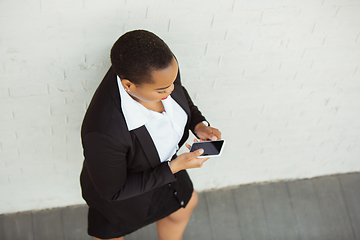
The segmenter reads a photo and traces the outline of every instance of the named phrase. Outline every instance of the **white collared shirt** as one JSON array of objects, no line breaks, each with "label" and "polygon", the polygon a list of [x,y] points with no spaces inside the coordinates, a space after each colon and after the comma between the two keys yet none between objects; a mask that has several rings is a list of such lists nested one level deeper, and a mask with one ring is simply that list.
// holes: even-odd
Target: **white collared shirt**
[{"label": "white collared shirt", "polygon": [[168,161],[175,154],[179,147],[178,144],[182,137],[183,133],[188,117],[186,113],[176,101],[169,95],[167,99],[161,100],[164,106],[165,110],[163,113],[156,112],[148,109],[135,100],[124,90],[119,77],[117,79],[120,95],[122,112],[123,112],[127,126],[129,131],[131,131],[145,125],[156,147],[161,162]]}]

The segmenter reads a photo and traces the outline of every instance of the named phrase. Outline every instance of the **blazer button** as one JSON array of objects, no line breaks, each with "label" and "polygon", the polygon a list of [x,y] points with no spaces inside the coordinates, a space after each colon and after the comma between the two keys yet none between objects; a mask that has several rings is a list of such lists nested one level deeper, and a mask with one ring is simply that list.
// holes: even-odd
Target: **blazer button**
[{"label": "blazer button", "polygon": [[169,183],[168,186],[171,187],[171,183]]},{"label": "blazer button", "polygon": [[177,195],[177,192],[175,190],[174,195]]},{"label": "blazer button", "polygon": [[184,206],[184,201],[181,201],[180,204],[182,206]]}]

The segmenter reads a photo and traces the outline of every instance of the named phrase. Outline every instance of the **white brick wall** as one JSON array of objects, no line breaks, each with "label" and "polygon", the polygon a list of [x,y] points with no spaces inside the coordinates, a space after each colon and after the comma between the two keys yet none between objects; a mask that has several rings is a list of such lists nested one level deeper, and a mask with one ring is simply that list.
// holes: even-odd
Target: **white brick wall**
[{"label": "white brick wall", "polygon": [[114,41],[126,31],[141,28],[153,31],[167,42],[179,60],[183,81],[194,100],[212,124],[220,129],[227,142],[223,157],[209,160],[202,169],[190,170],[196,189],[201,190],[255,182],[314,177],[322,175],[360,171],[360,2],[356,0],[308,0],[302,1],[284,0],[228,0],[224,1],[206,0],[130,0],[114,1],[78,0],[35,0],[20,1],[1,0],[0,6],[0,213],[5,213],[70,205],[82,203],[78,178],[83,160],[79,132],[83,115],[94,91],[110,65],[109,51]]}]

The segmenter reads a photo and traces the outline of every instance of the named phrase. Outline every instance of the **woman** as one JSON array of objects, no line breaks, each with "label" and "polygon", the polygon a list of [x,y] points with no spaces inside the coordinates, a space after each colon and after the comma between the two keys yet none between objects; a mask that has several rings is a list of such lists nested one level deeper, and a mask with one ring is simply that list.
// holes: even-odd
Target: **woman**
[{"label": "woman", "polygon": [[185,169],[201,167],[207,158],[196,158],[202,154],[202,150],[177,156],[176,152],[187,140],[190,129],[201,140],[214,140],[222,138],[218,130],[206,125],[206,120],[190,98],[186,90],[181,84],[177,62],[168,46],[153,33],[143,30],[135,30],[125,34],[116,41],[111,50],[111,67],[94,94],[83,121],[81,133],[85,159],[80,179],[83,197],[89,206],[88,221],[88,233],[96,239],[122,239],[125,235],[156,221],[159,238],[169,240],[181,239],[191,214],[197,202],[197,195],[193,188],[191,181]]}]

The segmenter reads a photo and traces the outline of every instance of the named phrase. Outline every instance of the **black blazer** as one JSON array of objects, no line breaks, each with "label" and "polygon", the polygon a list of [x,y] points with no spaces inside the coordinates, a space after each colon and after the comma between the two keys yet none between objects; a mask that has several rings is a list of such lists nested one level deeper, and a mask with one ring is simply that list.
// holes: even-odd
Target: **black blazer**
[{"label": "black blazer", "polygon": [[[111,67],[95,92],[84,118],[81,131],[84,159],[84,163],[80,178],[83,197],[89,206],[98,210],[112,223],[137,224],[145,219],[154,192],[157,188],[176,181],[176,176],[172,174],[167,162],[161,163],[155,146],[145,126],[140,127],[129,132],[121,109],[120,98],[116,74]],[[189,117],[179,146],[183,145],[189,135],[189,129],[193,131],[196,125],[206,119],[193,103],[186,90],[181,84],[180,73],[178,73],[171,96],[185,111]],[[186,187],[188,192],[192,191],[192,187]]]}]

